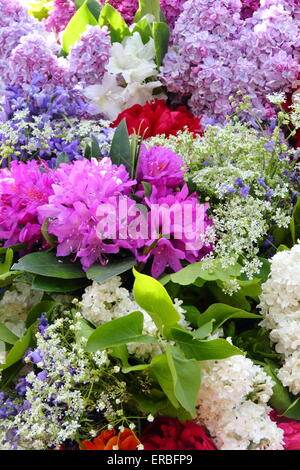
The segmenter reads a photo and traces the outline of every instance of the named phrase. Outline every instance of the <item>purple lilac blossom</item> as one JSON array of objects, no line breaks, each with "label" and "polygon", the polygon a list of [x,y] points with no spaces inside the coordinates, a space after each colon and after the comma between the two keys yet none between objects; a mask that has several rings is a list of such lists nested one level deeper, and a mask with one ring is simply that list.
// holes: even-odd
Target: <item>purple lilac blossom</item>
[{"label": "purple lilac blossom", "polygon": [[44,24],[46,31],[51,32],[59,33],[64,30],[72,17],[76,11],[76,6],[74,0],[54,0],[53,7],[49,13],[48,17],[44,20]]},{"label": "purple lilac blossom", "polygon": [[108,63],[110,55],[111,43],[107,27],[99,28],[99,26],[93,26],[89,25],[84,33],[81,35],[80,40],[75,43],[71,48],[69,56],[69,68],[70,72],[83,86],[92,85],[96,83],[100,83],[106,71],[106,67]]},{"label": "purple lilac blossom", "polygon": [[48,201],[49,194],[53,194],[52,185],[52,179],[44,163],[42,173],[41,169],[41,165],[34,160],[26,163],[12,161],[10,169],[6,168],[0,170],[0,239],[5,240],[5,247],[17,243],[28,243],[29,247],[42,238],[41,227],[37,218],[37,208]]},{"label": "purple lilac blossom", "polygon": [[232,111],[228,98],[239,90],[250,97],[255,112],[260,118],[271,117],[274,110],[266,103],[266,94],[274,92],[290,92],[300,70],[300,15],[298,16],[299,5],[286,0],[261,0],[261,6],[248,18],[244,21],[241,16],[242,3],[238,0],[187,0],[183,7],[183,11],[175,24],[171,46],[165,57],[162,70],[162,79],[170,92],[180,94],[182,98],[190,96],[189,103],[194,113],[198,116],[204,113],[221,121]]}]

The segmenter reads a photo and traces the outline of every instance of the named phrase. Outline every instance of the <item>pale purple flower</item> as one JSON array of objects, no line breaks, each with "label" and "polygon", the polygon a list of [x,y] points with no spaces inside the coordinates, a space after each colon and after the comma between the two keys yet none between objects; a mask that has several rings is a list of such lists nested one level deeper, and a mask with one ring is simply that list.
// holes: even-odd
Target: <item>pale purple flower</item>
[{"label": "pale purple flower", "polygon": [[81,35],[80,40],[75,43],[71,48],[69,56],[69,69],[71,74],[75,77],[77,81],[81,82],[84,86],[89,85],[93,85],[102,81],[110,56],[111,42],[107,27],[99,28],[99,26],[93,26],[89,25],[84,33]]},{"label": "pale purple flower", "polygon": [[44,24],[46,31],[51,32],[59,33],[64,30],[72,17],[75,14],[76,10],[75,0],[54,0],[53,7],[50,11],[48,17],[44,20]]}]

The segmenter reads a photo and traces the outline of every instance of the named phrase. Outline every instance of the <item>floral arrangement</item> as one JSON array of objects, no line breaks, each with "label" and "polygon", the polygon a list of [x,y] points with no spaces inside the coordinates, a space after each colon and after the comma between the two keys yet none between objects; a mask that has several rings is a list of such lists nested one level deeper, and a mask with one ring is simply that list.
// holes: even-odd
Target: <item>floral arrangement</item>
[{"label": "floral arrangement", "polygon": [[142,0],[130,1],[72,0],[30,1],[0,0],[0,446],[0,450],[101,451],[300,450],[300,154],[299,149],[300,115],[299,85],[300,67],[300,7],[297,2],[285,0]]}]

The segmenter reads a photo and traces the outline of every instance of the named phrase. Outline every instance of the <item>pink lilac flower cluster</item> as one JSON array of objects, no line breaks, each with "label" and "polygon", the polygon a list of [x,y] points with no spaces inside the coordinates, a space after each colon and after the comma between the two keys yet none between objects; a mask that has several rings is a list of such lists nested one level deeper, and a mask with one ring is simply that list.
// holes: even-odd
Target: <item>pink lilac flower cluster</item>
[{"label": "pink lilac flower cluster", "polygon": [[242,4],[241,15],[242,19],[246,19],[253,16],[253,14],[260,6],[260,0],[241,0]]},{"label": "pink lilac flower cluster", "polygon": [[54,0],[53,8],[51,10],[48,17],[44,20],[44,24],[46,31],[51,32],[59,33],[64,30],[72,17],[76,11],[76,6],[74,0]]},{"label": "pink lilac flower cluster", "polygon": [[48,201],[48,197],[53,193],[52,186],[53,181],[45,165],[42,173],[40,164],[35,161],[29,161],[26,163],[13,161],[10,169],[0,169],[0,239],[5,240],[5,247],[17,243],[28,243],[29,248],[37,241],[41,238],[41,226],[38,221],[37,216],[37,208]]},{"label": "pink lilac flower cluster", "polygon": [[99,28],[99,26],[91,26],[91,24],[81,36],[79,41],[76,42],[71,48],[69,56],[69,70],[74,78],[75,76],[77,80],[85,85],[92,85],[101,81],[106,71],[106,67],[110,56],[111,42],[107,27]]},{"label": "pink lilac flower cluster", "polygon": [[169,91],[190,98],[189,104],[196,115],[206,114],[222,121],[231,110],[228,98],[239,90],[250,96],[255,112],[262,118],[266,117],[265,100],[266,94],[279,91],[284,92],[290,91],[300,69],[300,22],[298,18],[299,3],[288,0],[261,0],[261,6],[245,21],[241,16],[243,6],[240,0],[189,0],[184,3],[183,11],[175,24],[172,44],[165,58],[162,71],[162,79]]},{"label": "pink lilac flower cluster", "polygon": [[183,10],[184,2],[185,4],[186,0],[161,0],[160,2],[162,13],[163,11],[166,20],[171,30],[174,28],[174,25],[179,16]]},{"label": "pink lilac flower cluster", "polygon": [[[109,2],[108,3],[118,10],[128,24],[132,24],[135,14],[138,9],[138,0],[109,0]],[[104,3],[103,0],[102,3]]]}]

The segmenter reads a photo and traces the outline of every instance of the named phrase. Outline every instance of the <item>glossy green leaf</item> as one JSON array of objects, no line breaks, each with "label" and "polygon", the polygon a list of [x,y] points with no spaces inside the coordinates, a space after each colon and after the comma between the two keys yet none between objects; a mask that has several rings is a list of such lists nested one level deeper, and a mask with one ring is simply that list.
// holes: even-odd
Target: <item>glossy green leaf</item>
[{"label": "glossy green leaf", "polygon": [[140,35],[144,44],[145,44],[149,41],[152,36],[152,31],[149,23],[147,19],[148,18],[142,18],[136,23],[134,28],[133,31],[134,32],[138,32]]},{"label": "glossy green leaf", "polygon": [[293,244],[296,244],[298,239],[300,235],[300,195],[297,199],[297,202],[294,208],[290,224],[290,227]]},{"label": "glossy green leaf", "polygon": [[20,338],[17,336],[12,332],[3,324],[0,323],[0,340],[12,345]]},{"label": "glossy green leaf", "polygon": [[154,22],[153,25],[153,34],[155,50],[156,58],[156,63],[158,67],[160,67],[163,61],[163,59],[168,49],[169,41],[169,28],[167,24],[163,22]]},{"label": "glossy green leaf", "polygon": [[62,45],[65,52],[69,54],[71,46],[75,44],[79,40],[81,35],[86,29],[87,25],[97,25],[97,21],[94,16],[89,9],[87,3],[89,2],[86,0],[71,19],[66,28],[63,34],[62,41]]},{"label": "glossy green leaf", "polygon": [[133,267],[137,260],[131,256],[130,257],[123,259],[112,261],[108,263],[108,265],[103,266],[98,263],[91,266],[88,270],[86,274],[88,279],[96,281],[100,284],[117,275],[119,275],[127,271]]},{"label": "glossy green leaf", "polygon": [[49,222],[50,222],[50,218],[46,218],[43,223],[41,229],[42,234],[44,238],[51,247],[55,247],[56,243],[56,237],[48,232]]},{"label": "glossy green leaf", "polygon": [[140,273],[133,269],[135,279],[133,291],[136,302],[151,316],[157,327],[160,332],[163,333],[163,327],[166,326],[174,325],[180,320],[180,316],[175,308],[171,299],[165,288],[158,281],[151,277]]},{"label": "glossy green leaf", "polygon": [[79,344],[82,338],[88,339],[92,334],[95,330],[95,326],[94,328],[88,321],[83,318],[79,318],[81,319],[76,319],[76,323],[80,325],[80,329],[76,330],[75,335],[77,344],[78,342]]},{"label": "glossy green leaf", "polygon": [[281,412],[288,409],[291,406],[292,402],[290,395],[287,389],[283,386],[281,382],[278,378],[276,373],[278,368],[275,363],[267,359],[266,358],[265,363],[260,364],[264,367],[265,372],[270,376],[275,384],[273,388],[273,392],[272,396],[270,400],[270,406],[276,410],[277,412]]},{"label": "glossy green leaf", "polygon": [[175,395],[174,388],[174,383],[173,376],[171,372],[168,360],[166,354],[159,354],[161,355],[154,356],[151,362],[151,369],[154,376],[171,403],[175,408],[179,408],[180,405]]},{"label": "glossy green leaf", "polygon": [[253,314],[241,309],[236,308],[226,304],[221,303],[217,303],[211,305],[204,313],[199,316],[198,321],[198,328],[208,323],[209,321],[214,320],[213,330],[217,329],[224,324],[227,320],[237,318],[262,319],[261,315]]},{"label": "glossy green leaf", "polygon": [[21,243],[17,244],[11,245],[7,247],[0,247],[0,254],[5,254],[8,248],[13,250],[15,252],[23,249],[26,248],[27,243]]},{"label": "glossy green leaf", "polygon": [[161,16],[160,15],[160,0],[139,0],[139,8],[134,18],[134,22],[136,23],[142,18],[146,15],[153,15],[156,21],[160,21]]},{"label": "glossy green leaf", "polygon": [[56,159],[56,163],[55,168],[59,168],[60,164],[65,163],[70,163],[70,159],[66,153],[67,152],[62,152],[64,153],[59,154],[57,158]]},{"label": "glossy green leaf", "polygon": [[32,327],[30,327],[25,333],[13,346],[9,351],[6,357],[6,361],[5,364],[0,364],[0,369],[6,369],[11,366],[15,364],[22,359],[25,352],[28,347],[30,346],[32,338]]},{"label": "glossy green leaf", "polygon": [[80,279],[62,279],[37,275],[35,275],[32,282],[32,288],[37,290],[41,290],[47,292],[54,292],[56,293],[61,292],[65,293],[66,292],[72,292],[87,286],[87,279],[84,278]]},{"label": "glossy green leaf", "polygon": [[112,42],[117,42],[121,43],[125,37],[132,35],[125,21],[119,12],[109,4],[106,4],[102,9],[99,16],[99,23],[100,27],[108,26]]},{"label": "glossy green leaf", "polygon": [[89,352],[111,348],[124,344],[139,342],[148,343],[154,343],[158,340],[151,336],[142,334],[144,317],[141,312],[133,312],[133,313],[117,319],[108,322],[96,328],[89,338],[86,349]]},{"label": "glossy green leaf", "polygon": [[110,157],[112,161],[115,165],[119,165],[124,164],[130,175],[132,171],[131,151],[129,138],[128,131],[125,118],[120,122],[114,134],[111,145],[110,152]]},{"label": "glossy green leaf", "polygon": [[183,408],[189,412],[193,417],[195,414],[195,408],[197,399],[199,392],[201,380],[201,376],[200,367],[198,361],[191,359],[188,360],[184,357],[179,349],[173,346],[167,345],[166,348],[166,353],[169,366],[172,375],[174,386],[174,393],[176,398]]},{"label": "glossy green leaf", "polygon": [[174,340],[180,347],[187,359],[195,359],[198,361],[224,359],[236,355],[241,355],[245,354],[241,350],[234,346],[224,339],[216,339],[208,341],[203,341],[196,339],[194,339],[192,334],[179,328],[172,328],[171,333]]},{"label": "glossy green leaf", "polygon": [[4,261],[0,263],[0,275],[5,274],[10,270],[13,260],[14,253],[12,249],[11,248],[7,248],[5,253],[5,257]]},{"label": "glossy green leaf", "polygon": [[281,416],[300,421],[300,397],[295,400]]},{"label": "glossy green leaf", "polygon": [[48,277],[52,277],[66,279],[77,279],[86,277],[86,275],[79,264],[70,262],[67,258],[57,258],[54,252],[36,252],[27,255],[19,259],[18,263],[13,265],[13,269],[19,270]]},{"label": "glossy green leaf", "polygon": [[205,323],[200,327],[192,332],[195,339],[204,339],[208,337],[212,332],[213,331],[213,327],[215,320],[213,319],[206,323]]}]

